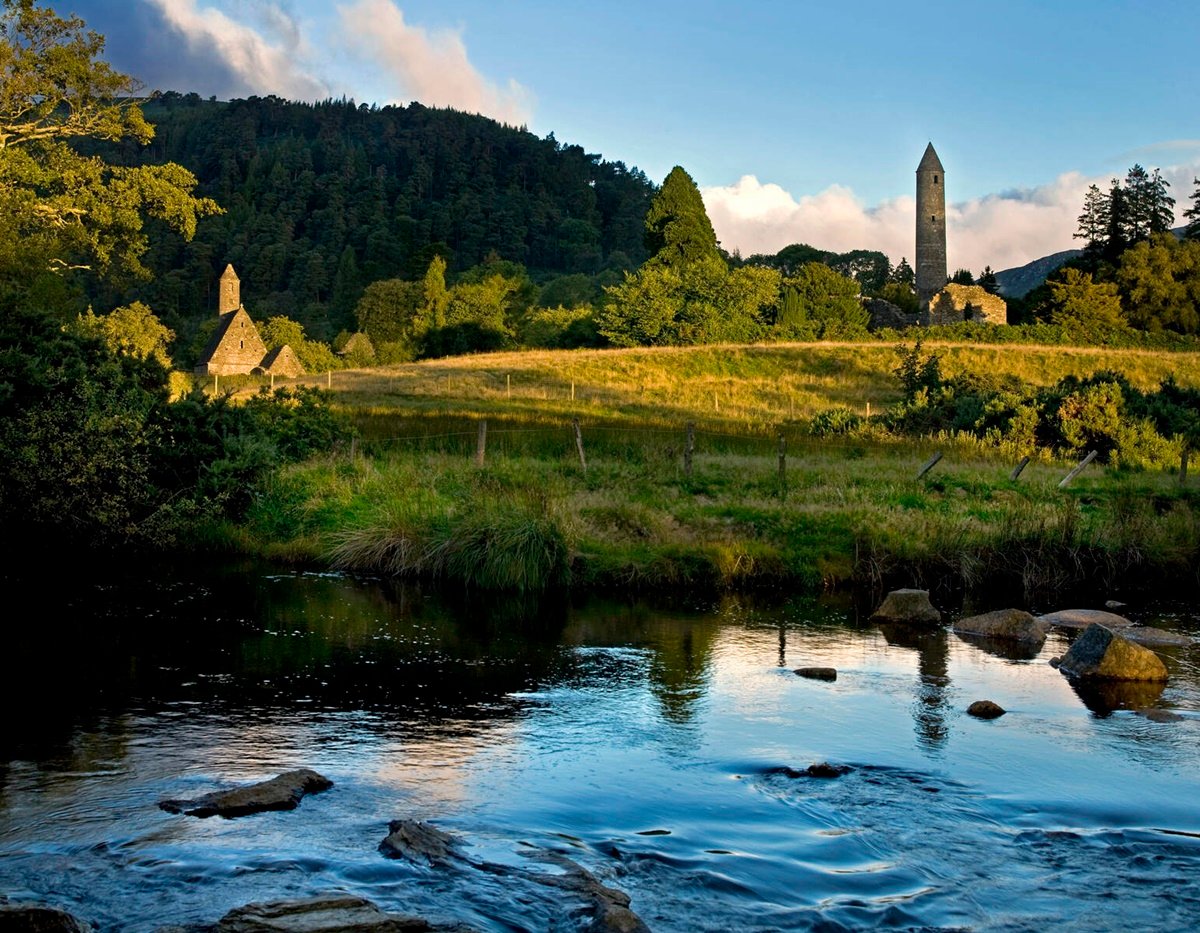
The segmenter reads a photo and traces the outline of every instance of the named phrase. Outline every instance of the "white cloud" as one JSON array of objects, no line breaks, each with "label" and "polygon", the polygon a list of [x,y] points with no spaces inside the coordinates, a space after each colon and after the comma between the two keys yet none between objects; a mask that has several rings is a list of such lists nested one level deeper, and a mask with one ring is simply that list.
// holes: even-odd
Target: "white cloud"
[{"label": "white cloud", "polygon": [[445,106],[486,115],[511,124],[525,124],[529,120],[530,94],[511,78],[504,87],[498,87],[482,76],[470,62],[461,34],[450,30],[432,31],[407,23],[401,10],[390,0],[357,0],[351,4],[338,6],[346,43],[356,52],[370,56],[378,67],[388,73],[396,83],[394,102],[418,101],[429,106]]},{"label": "white cloud", "polygon": [[327,84],[314,74],[311,64],[315,57],[305,42],[298,24],[293,16],[276,3],[260,2],[252,5],[251,11],[266,25],[266,35],[212,7],[198,8],[196,0],[146,0],[158,10],[166,22],[184,37],[191,53],[206,52],[229,71],[237,86],[230,91],[235,94],[275,94],[289,99],[314,100],[332,96]]},{"label": "white cloud", "polygon": [[[761,183],[754,175],[744,175],[735,185],[703,188],[702,195],[722,247],[743,253],[773,253],[790,244],[803,242],[822,249],[843,252],[855,249],[873,249],[885,252],[894,263],[902,256],[914,262],[915,198],[904,196],[866,208],[850,189],[835,185],[818,194],[797,198],[778,185]],[[1072,171],[1043,186],[987,196],[947,205],[947,245],[949,272],[964,266],[977,274],[988,264],[996,271],[1021,265],[1051,253],[1080,245],[1073,239],[1086,187],[1094,182],[1107,191],[1110,178],[1088,178]],[[1193,189],[1192,179],[1200,170],[1200,162],[1162,170],[1178,203],[1175,212],[1179,219]]]}]

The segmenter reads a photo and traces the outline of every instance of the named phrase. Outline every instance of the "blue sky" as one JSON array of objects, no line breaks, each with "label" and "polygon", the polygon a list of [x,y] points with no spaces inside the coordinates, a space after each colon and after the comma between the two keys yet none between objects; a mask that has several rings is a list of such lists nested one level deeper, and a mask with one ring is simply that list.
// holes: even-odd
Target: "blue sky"
[{"label": "blue sky", "polygon": [[637,166],[659,182],[675,163],[685,166],[701,187],[723,244],[749,253],[803,240],[829,249],[882,248],[895,260],[911,251],[913,173],[927,141],[932,139],[947,169],[951,265],[1003,268],[1069,246],[1085,184],[1123,174],[1133,162],[1163,167],[1182,211],[1200,167],[1200,131],[1195,100],[1200,81],[1200,27],[1194,0],[1011,2],[777,2],[477,0],[76,0],[58,11],[76,12],[109,38],[109,59],[153,86],[225,97],[272,93],[298,99],[343,95],[378,103],[412,101],[478,111]]}]

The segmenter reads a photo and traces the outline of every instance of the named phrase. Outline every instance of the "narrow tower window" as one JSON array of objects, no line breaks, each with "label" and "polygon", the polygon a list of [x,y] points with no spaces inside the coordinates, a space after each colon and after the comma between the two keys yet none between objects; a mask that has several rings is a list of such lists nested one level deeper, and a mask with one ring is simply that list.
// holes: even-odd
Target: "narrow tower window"
[{"label": "narrow tower window", "polygon": [[933,179],[933,183],[936,185],[938,182],[938,176],[934,174]]},{"label": "narrow tower window", "polygon": [[935,215],[931,215],[931,222],[936,223],[936,219],[937,219]]}]

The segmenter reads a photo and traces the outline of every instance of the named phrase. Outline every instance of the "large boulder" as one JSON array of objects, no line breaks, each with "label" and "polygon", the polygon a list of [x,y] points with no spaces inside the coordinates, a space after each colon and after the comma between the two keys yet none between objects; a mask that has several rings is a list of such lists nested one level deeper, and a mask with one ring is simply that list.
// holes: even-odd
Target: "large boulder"
[{"label": "large boulder", "polygon": [[1120,615],[1108,611],[1085,609],[1067,609],[1041,615],[1036,618],[1041,622],[1052,627],[1064,629],[1084,629],[1093,624],[1100,624],[1111,630],[1122,628],[1133,625],[1132,621]]},{"label": "large boulder", "polygon": [[1102,625],[1092,624],[1079,636],[1061,660],[1059,670],[1076,678],[1089,679],[1164,682],[1168,679],[1168,672],[1162,661],[1154,652],[1130,641]]},{"label": "large boulder", "polygon": [[883,602],[871,616],[871,620],[877,622],[929,625],[941,623],[941,613],[931,604],[928,590],[910,589],[900,589],[889,592]]},{"label": "large boulder", "polygon": [[92,926],[61,909],[36,904],[0,904],[0,933],[90,933]]},{"label": "large boulder", "polygon": [[199,817],[220,816],[231,818],[269,810],[293,810],[306,794],[320,792],[333,786],[333,782],[311,769],[303,768],[284,773],[272,779],[255,784],[211,793],[192,799],[175,799],[159,801],[159,807],[171,813],[182,813]]},{"label": "large boulder", "polygon": [[1014,640],[1039,645],[1044,642],[1046,635],[1046,626],[1027,612],[1016,609],[1003,609],[961,619],[953,625],[952,630],[956,633],[992,639]]},{"label": "large boulder", "polygon": [[229,912],[212,928],[215,933],[345,933],[424,933],[438,929],[421,918],[386,913],[369,901],[354,896],[333,895],[308,898],[249,904]]}]

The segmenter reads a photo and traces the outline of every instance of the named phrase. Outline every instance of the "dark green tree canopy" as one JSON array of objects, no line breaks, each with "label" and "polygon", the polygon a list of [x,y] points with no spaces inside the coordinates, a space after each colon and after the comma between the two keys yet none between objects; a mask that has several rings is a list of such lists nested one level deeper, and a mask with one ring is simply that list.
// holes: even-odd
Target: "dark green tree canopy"
[{"label": "dark green tree canopy", "polygon": [[690,263],[709,258],[720,258],[717,239],[695,182],[683,168],[676,165],[668,175],[659,191],[652,200],[646,216],[644,242],[646,251],[653,260],[671,265]]}]

